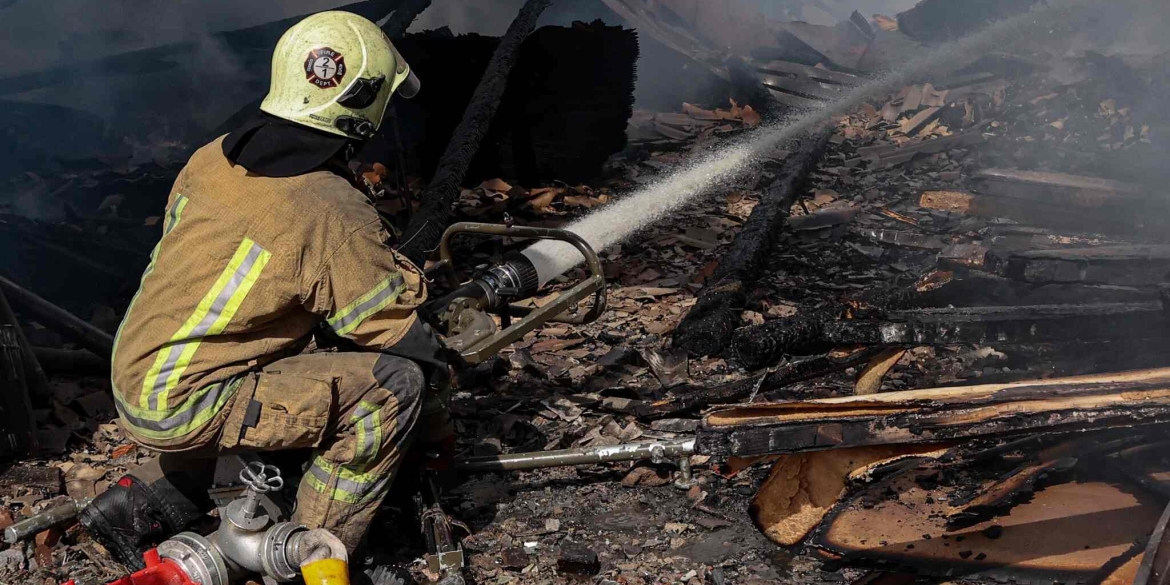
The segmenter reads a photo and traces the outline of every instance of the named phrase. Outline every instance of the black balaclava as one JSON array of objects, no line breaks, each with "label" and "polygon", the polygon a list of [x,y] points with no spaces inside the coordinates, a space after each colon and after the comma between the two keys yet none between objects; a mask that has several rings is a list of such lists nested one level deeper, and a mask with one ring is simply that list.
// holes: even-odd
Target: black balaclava
[{"label": "black balaclava", "polygon": [[237,129],[226,136],[222,144],[223,153],[232,163],[241,165],[249,171],[259,175],[276,178],[297,176],[320,168],[331,159],[337,156],[343,165],[347,162],[353,146],[349,138],[317,130],[293,123],[262,111],[258,111]]}]

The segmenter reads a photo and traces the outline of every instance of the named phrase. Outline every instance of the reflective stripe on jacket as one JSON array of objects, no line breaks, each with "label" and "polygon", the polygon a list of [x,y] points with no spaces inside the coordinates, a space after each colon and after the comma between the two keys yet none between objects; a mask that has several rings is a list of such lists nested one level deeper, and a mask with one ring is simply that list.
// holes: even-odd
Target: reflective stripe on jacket
[{"label": "reflective stripe on jacket", "polygon": [[313,328],[323,323],[335,333],[371,350],[391,346],[404,336],[426,294],[418,268],[386,246],[390,237],[369,200],[346,180],[324,169],[288,179],[260,177],[230,163],[222,154],[221,138],[197,151],[178,176],[168,201],[161,237],[116,338],[112,366],[115,401],[125,430],[142,443],[168,444],[199,429],[218,413],[236,390],[238,375],[302,348]]}]

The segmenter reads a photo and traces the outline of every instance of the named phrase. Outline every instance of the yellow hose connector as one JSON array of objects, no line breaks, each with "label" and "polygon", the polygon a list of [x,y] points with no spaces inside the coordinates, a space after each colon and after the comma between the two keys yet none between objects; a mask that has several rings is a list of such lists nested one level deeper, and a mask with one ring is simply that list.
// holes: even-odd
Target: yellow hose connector
[{"label": "yellow hose connector", "polygon": [[301,566],[302,575],[305,585],[350,585],[348,566],[347,561],[331,558],[314,561]]}]

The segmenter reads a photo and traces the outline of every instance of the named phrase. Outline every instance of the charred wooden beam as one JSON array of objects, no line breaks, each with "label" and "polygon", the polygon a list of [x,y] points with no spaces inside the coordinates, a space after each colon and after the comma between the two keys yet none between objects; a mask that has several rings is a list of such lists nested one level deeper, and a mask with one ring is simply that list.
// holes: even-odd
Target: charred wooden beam
[{"label": "charred wooden beam", "polygon": [[1040,432],[1063,432],[1145,425],[1170,421],[1170,368],[987,385],[925,389],[817,400],[772,403],[723,408],[705,416],[698,437],[697,449],[703,454],[749,456],[870,445],[927,443]]},{"label": "charred wooden beam", "polygon": [[30,397],[25,375],[26,368],[24,363],[25,347],[15,328],[10,326],[0,326],[0,382],[3,382],[0,394],[0,458],[15,455],[26,455],[36,447],[36,437],[33,426],[33,419]]},{"label": "charred wooden beam", "polygon": [[748,290],[759,279],[762,260],[779,233],[785,228],[789,210],[799,194],[809,174],[824,153],[831,131],[826,129],[804,139],[785,161],[776,181],[766,190],[702,291],[695,305],[673,332],[674,345],[700,355],[712,355],[724,352],[740,321],[740,315],[746,303]]},{"label": "charred wooden beam", "polygon": [[1130,245],[1067,249],[1033,250],[1010,253],[1001,258],[993,251],[990,256],[997,272],[1007,277],[1024,282],[1045,284],[1054,283],[1106,284],[1122,286],[1148,286],[1170,282],[1170,245]]},{"label": "charred wooden beam", "polygon": [[[984,217],[1002,217],[1028,224],[1071,229],[1100,231],[1129,235],[1135,230],[1157,237],[1165,227],[1166,204],[1159,199],[1148,197],[1146,188],[1139,185],[1095,177],[1043,172],[1002,169],[983,169],[971,175],[971,184],[976,189],[974,193],[955,191],[926,191],[920,197],[920,206]],[[1086,212],[1092,213],[1090,222],[1086,218]]]},{"label": "charred wooden beam", "polygon": [[980,192],[999,197],[1025,199],[1054,204],[1091,208],[1103,207],[1107,205],[1134,203],[1145,196],[1147,190],[1139,185],[1095,177],[1046,172],[991,168],[974,172],[972,178],[978,186]]},{"label": "charred wooden beam", "polygon": [[1116,303],[925,309],[889,312],[884,319],[831,319],[823,313],[802,315],[789,319],[781,319],[737,330],[731,343],[733,356],[749,367],[766,363],[786,354],[814,353],[824,347],[859,345],[943,345],[969,343],[1028,343],[1076,340],[1126,339],[1144,335],[1158,337],[1166,335],[1168,318],[1160,302]]},{"label": "charred wooden beam", "polygon": [[399,252],[421,267],[430,251],[436,248],[443,232],[450,222],[452,207],[460,192],[461,183],[489,127],[505,91],[508,76],[516,60],[521,43],[534,29],[539,15],[550,5],[550,0],[527,0],[501,40],[441,160],[437,171],[422,195],[423,208],[412,218]]},{"label": "charred wooden beam", "polygon": [[[845,302],[837,309],[801,309],[795,317],[771,321],[760,326],[744,327],[736,330],[724,355],[734,359],[749,369],[755,369],[779,362],[788,355],[812,355],[829,351],[834,345],[824,337],[824,325],[845,317],[857,319],[873,319],[884,318],[890,311],[914,305],[924,292],[938,287],[924,285],[929,273],[913,286],[899,286],[873,289]],[[755,339],[757,332],[765,337]]]},{"label": "charred wooden beam", "polygon": [[675,390],[675,395],[667,399],[638,405],[633,411],[640,418],[646,420],[669,418],[696,412],[708,406],[736,402],[757,394],[767,393],[795,383],[815,378],[863,364],[881,350],[875,348],[867,348],[844,355],[827,354],[796,359],[782,366],[754,375],[742,380],[708,388],[691,386]]},{"label": "charred wooden beam", "polygon": [[0,289],[13,301],[36,316],[45,325],[58,331],[83,347],[102,357],[108,357],[112,354],[113,340],[112,336],[10,280],[0,276]]}]

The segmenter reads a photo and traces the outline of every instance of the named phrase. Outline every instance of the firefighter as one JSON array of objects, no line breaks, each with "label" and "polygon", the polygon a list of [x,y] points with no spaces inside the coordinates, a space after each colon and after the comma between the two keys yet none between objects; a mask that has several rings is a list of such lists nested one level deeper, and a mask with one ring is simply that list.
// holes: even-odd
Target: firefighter
[{"label": "firefighter", "polygon": [[[419,89],[418,80],[377,24],[349,12],[329,11],[310,16],[289,29],[278,42],[273,56],[270,89],[257,114],[238,129],[198,150],[178,176],[168,199],[161,237],[117,335],[112,360],[112,384],[121,427],[128,438],[163,455],[122,479],[82,514],[82,523],[126,563],[137,564],[144,545],[179,531],[210,509],[205,491],[215,456],[231,452],[312,449],[311,461],[297,489],[294,522],[334,532],[352,553],[361,541],[412,439],[450,442],[450,419],[430,391],[447,377],[441,344],[415,312],[427,295],[420,270],[391,249],[391,235],[348,165],[355,150],[378,131],[392,94],[412,97]],[[327,344],[344,350],[319,351]]]}]

